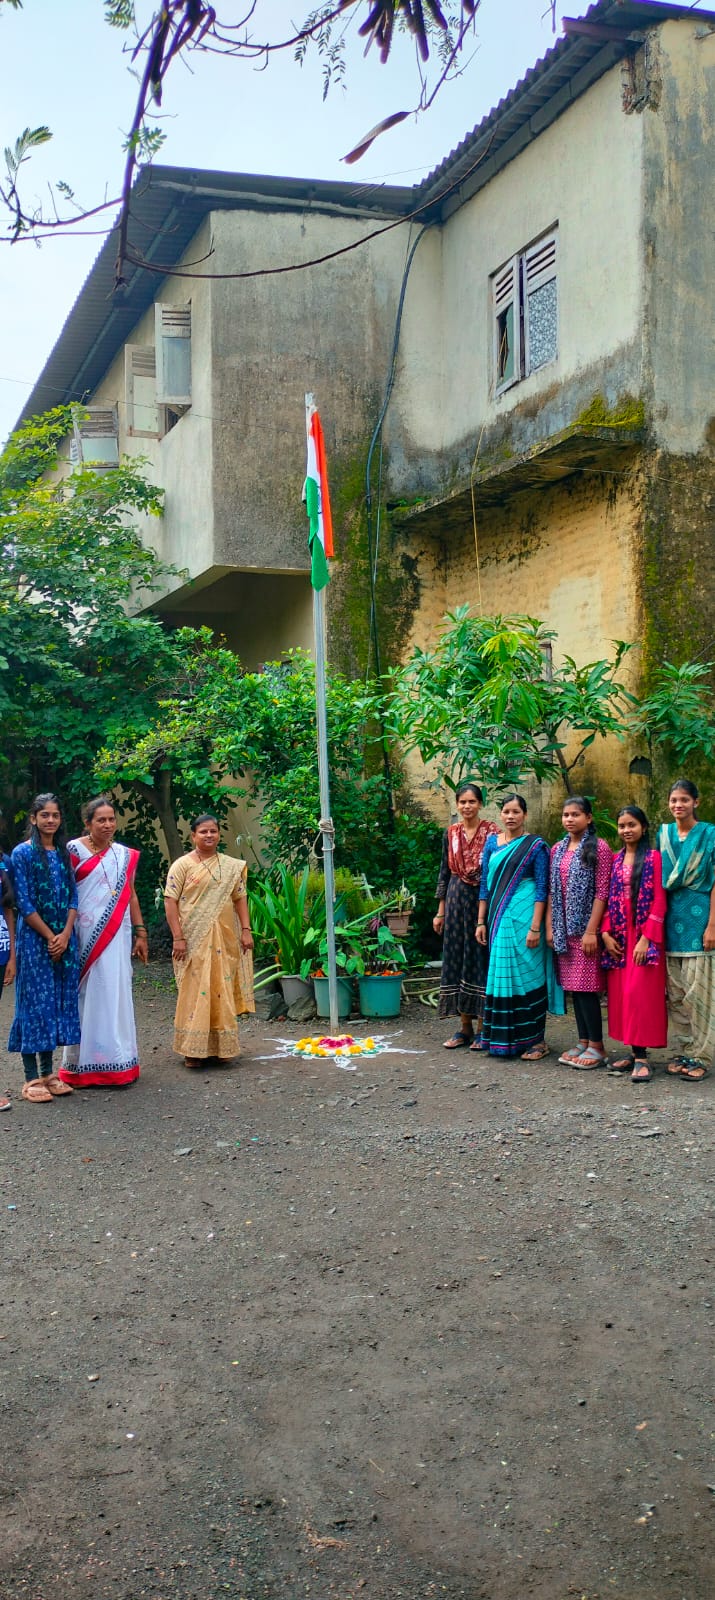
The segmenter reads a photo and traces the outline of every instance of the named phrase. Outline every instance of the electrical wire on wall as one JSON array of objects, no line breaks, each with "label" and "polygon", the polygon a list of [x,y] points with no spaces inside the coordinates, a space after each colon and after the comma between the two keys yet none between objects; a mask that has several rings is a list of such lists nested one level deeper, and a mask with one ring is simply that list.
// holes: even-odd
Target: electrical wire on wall
[{"label": "electrical wire on wall", "polygon": [[[416,249],[430,225],[424,225],[408,251],[404,267],[398,303],[388,375],[382,404],[368,450],[365,472],[365,503],[370,599],[370,619],[366,673],[369,678],[371,660],[374,656],[375,675],[381,679],[382,673],[376,593],[379,552],[383,448],[382,450],[382,430],[394,385],[402,317],[409,274]],[[390,829],[394,829],[394,801],[388,744],[385,726],[381,719],[380,730],[383,766],[388,800],[387,822]],[[373,520],[372,467],[374,452],[379,440],[376,516]]]}]

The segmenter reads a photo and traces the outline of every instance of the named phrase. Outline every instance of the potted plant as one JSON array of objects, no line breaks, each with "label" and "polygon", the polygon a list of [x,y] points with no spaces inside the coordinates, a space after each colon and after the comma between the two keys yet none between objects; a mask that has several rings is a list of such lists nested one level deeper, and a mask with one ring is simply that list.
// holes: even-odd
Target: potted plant
[{"label": "potted plant", "polygon": [[[338,1014],[341,1019],[349,1017],[353,1006],[353,977],[362,970],[362,963],[354,945],[354,937],[349,931],[351,924],[335,924],[335,941],[338,999]],[[307,943],[311,948],[304,958],[301,968],[301,976],[305,979],[311,978],[314,986],[317,1013],[318,1017],[330,1017],[329,994],[327,932],[312,927]]]},{"label": "potted plant", "polygon": [[365,1017],[391,1017],[399,1015],[405,962],[404,950],[386,922],[372,920],[370,928],[361,941],[360,955],[363,969],[358,981],[361,1014]]},{"label": "potted plant", "polygon": [[386,892],[386,898],[380,906],[380,915],[384,920],[392,933],[397,938],[403,938],[408,934],[412,912],[415,906],[416,896],[407,889],[403,882],[395,892]]},{"label": "potted plant", "polygon": [[285,1002],[288,1006],[312,993],[311,983],[300,975],[307,953],[315,948],[315,943],[325,926],[325,905],[318,900],[314,903],[310,922],[307,913],[307,897],[309,870],[306,866],[301,877],[297,880],[284,865],[280,864],[270,880],[249,892],[251,923],[255,935],[274,948],[276,965],[273,976],[279,979]]},{"label": "potted plant", "polygon": [[[361,1015],[368,1017],[394,1016],[399,1014],[405,961],[404,950],[379,915],[370,912],[352,921],[336,927],[336,963],[339,973],[346,978],[357,976]],[[313,943],[323,974],[327,963],[327,936],[313,937]],[[303,971],[315,973],[318,960],[307,957]]]}]

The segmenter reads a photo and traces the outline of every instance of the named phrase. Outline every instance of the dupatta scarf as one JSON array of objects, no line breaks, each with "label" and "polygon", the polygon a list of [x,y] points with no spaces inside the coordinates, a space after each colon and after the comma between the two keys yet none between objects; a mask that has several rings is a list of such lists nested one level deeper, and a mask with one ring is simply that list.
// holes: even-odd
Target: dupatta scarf
[{"label": "dupatta scarf", "polygon": [[[622,947],[622,956],[615,956],[604,950],[601,957],[601,964],[604,969],[611,970],[624,967],[626,962],[627,916],[627,897],[630,893],[630,886],[626,887],[624,876],[625,851],[620,851],[614,858],[609,892],[608,911],[612,933]],[[637,899],[635,918],[635,931],[638,939],[652,910],[654,895],[654,879],[653,862],[654,852],[651,848],[645,855]],[[662,947],[650,940],[644,964],[656,965],[660,958]]]},{"label": "dupatta scarf", "polygon": [[551,911],[553,932],[553,949],[559,955],[567,954],[569,937],[580,937],[585,931],[591,915],[595,894],[595,863],[591,866],[584,864],[583,855],[584,839],[578,846],[568,873],[566,894],[564,898],[561,874],[561,864],[570,842],[568,835],[556,847],[550,866]]},{"label": "dupatta scarf", "polygon": [[453,824],[447,829],[448,847],[448,861],[450,873],[466,883],[478,887],[480,882],[483,852],[487,837],[497,831],[494,824],[487,821],[480,821],[471,841],[467,839],[462,823]]},{"label": "dupatta scarf", "polygon": [[661,852],[663,868],[663,887],[668,893],[682,888],[709,894],[713,885],[713,855],[715,851],[715,826],[705,822],[697,822],[683,840],[679,842],[676,822],[661,825],[658,837],[658,845]]}]

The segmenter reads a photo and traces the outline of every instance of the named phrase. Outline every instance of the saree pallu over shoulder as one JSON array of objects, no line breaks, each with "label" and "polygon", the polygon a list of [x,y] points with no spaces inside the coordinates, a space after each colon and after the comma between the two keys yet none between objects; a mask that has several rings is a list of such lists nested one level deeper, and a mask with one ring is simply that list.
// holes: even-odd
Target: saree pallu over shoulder
[{"label": "saree pallu over shoulder", "polygon": [[130,903],[140,852],[115,841],[104,851],[93,853],[81,839],[70,841],[69,850],[73,862],[79,902],[77,925],[80,959],[79,1005],[81,1024],[80,1046],[65,1050],[59,1076],[73,1086],[126,1087],[137,1079],[140,1073],[132,990]]},{"label": "saree pallu over shoulder", "polygon": [[164,896],[175,901],[187,950],[185,961],[173,960],[178,992],[174,1034],[174,1050],[190,1059],[204,1060],[210,1058],[227,1060],[239,1054],[237,1015],[254,1012],[252,957],[241,949],[239,926],[234,902],[246,895],[247,865],[244,861],[222,855],[214,857],[210,865],[188,854],[171,863]]},{"label": "saree pallu over shoulder", "polygon": [[545,939],[542,931],[538,946],[531,950],[526,943],[537,899],[544,901],[547,893],[549,852],[547,844],[536,836],[527,835],[506,845],[494,847],[489,840],[485,850],[485,877],[482,884],[482,894],[487,900],[489,960],[483,1021],[482,1040],[493,1056],[507,1057],[519,1054],[543,1041],[548,999]]}]

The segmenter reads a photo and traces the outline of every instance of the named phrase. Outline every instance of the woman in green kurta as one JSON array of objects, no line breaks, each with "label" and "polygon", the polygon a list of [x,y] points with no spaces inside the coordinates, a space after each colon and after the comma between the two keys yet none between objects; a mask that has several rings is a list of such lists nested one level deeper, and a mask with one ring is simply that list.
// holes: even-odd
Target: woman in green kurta
[{"label": "woman in green kurta", "polygon": [[671,788],[668,802],[674,820],[660,827],[657,843],[662,855],[663,885],[667,894],[665,933],[669,1019],[671,1031],[690,1053],[675,1057],[668,1064],[667,1073],[697,1082],[708,1074],[715,1052],[715,825],[697,820],[698,789],[688,780],[677,780]]}]

